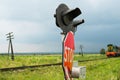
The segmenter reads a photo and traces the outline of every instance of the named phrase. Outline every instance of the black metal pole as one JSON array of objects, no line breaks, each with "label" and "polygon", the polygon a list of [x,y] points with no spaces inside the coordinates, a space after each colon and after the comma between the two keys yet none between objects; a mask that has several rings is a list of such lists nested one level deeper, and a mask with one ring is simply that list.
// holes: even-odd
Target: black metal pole
[{"label": "black metal pole", "polygon": [[81,53],[83,57],[83,47],[84,46],[80,45]]},{"label": "black metal pole", "polygon": [[14,54],[13,50],[12,41],[10,37],[11,50],[11,59],[14,60]]},{"label": "black metal pole", "polygon": [[8,51],[8,55],[9,57],[10,49],[11,47],[11,59],[14,60],[14,55],[12,42],[13,36],[12,34],[11,36],[12,32],[9,33],[5,35],[9,35],[7,37],[8,39],[6,40],[9,40]]},{"label": "black metal pole", "polygon": [[8,49],[8,55],[9,57],[10,47],[10,42],[9,40]]}]

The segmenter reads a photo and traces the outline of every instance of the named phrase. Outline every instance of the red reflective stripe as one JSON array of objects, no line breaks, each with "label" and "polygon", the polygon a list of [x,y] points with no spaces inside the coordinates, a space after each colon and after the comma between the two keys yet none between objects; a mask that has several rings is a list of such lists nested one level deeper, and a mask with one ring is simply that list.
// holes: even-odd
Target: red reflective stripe
[{"label": "red reflective stripe", "polygon": [[68,32],[68,34],[66,36],[66,38],[64,42],[64,46],[69,47],[69,48],[74,50],[75,49],[74,42],[74,35],[72,31]]}]

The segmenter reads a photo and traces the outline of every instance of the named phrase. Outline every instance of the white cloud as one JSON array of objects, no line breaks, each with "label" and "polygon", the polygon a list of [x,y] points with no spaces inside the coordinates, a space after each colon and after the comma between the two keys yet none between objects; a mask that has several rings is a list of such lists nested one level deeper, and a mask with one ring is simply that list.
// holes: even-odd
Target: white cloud
[{"label": "white cloud", "polygon": [[[61,52],[62,51],[61,48],[61,44],[59,43],[52,42],[40,44],[29,44],[23,43],[25,44],[19,43],[14,43],[14,40],[13,43],[13,49],[15,53],[28,52]],[[3,43],[5,44],[0,44],[0,53],[4,52],[7,53],[8,49],[8,43]],[[56,48],[56,46],[57,46],[57,47]]]},{"label": "white cloud", "polygon": [[[58,42],[54,42],[54,37],[55,39],[54,35],[52,36],[50,35],[55,33],[54,32],[54,30],[51,30],[49,27],[51,26],[45,26],[44,24],[36,22],[28,21],[20,21],[4,20],[0,20],[0,26],[1,30],[0,28],[1,40],[0,44],[1,46],[1,52],[7,52],[8,42],[7,40],[6,42],[6,37],[5,33],[6,34],[9,32],[13,32],[15,39],[13,41],[13,46],[15,50],[15,52],[53,52],[51,51],[55,52],[59,51],[59,49],[57,49],[61,47],[56,43]],[[53,41],[51,41],[51,38],[53,38]],[[59,47],[57,47],[55,46],[59,46]],[[35,38],[37,39],[34,39]],[[61,42],[60,43],[61,45]]]},{"label": "white cloud", "polygon": [[13,31],[11,32],[16,32],[14,33],[21,35],[19,34],[30,35],[34,35],[40,33],[41,35],[44,34],[45,30],[44,32],[45,28],[45,26],[43,24],[35,22],[27,21],[25,21],[21,20],[23,21],[18,21],[4,20],[0,20],[0,29],[1,27],[0,31],[1,33],[5,33]]},{"label": "white cloud", "polygon": [[[12,41],[15,43],[16,51],[36,51],[38,50],[39,52],[39,49],[43,51],[54,51],[54,47],[58,46],[59,48],[61,47],[57,44],[60,43],[61,45],[61,37],[59,33],[62,31],[56,27],[55,23],[55,19],[53,16],[54,12],[55,14],[55,10],[61,2],[67,4],[70,9],[72,9],[76,7],[78,7],[81,9],[82,13],[80,16],[81,17],[84,19],[85,19],[85,23],[79,26],[82,27],[84,28],[78,28],[75,38],[76,38],[76,42],[79,42],[79,40],[85,41],[84,44],[85,42],[87,46],[94,44],[95,44],[92,49],[96,49],[94,48],[95,46],[98,50],[99,43],[104,42],[104,40],[106,40],[110,39],[110,35],[115,36],[113,35],[117,36],[112,39],[111,42],[115,42],[115,41],[119,42],[119,40],[116,40],[120,37],[118,35],[119,31],[117,30],[119,30],[120,12],[118,9],[120,5],[119,4],[120,1],[116,0],[112,1],[114,0],[83,0],[75,1],[77,0],[70,1],[60,0],[56,0],[50,1],[46,0],[42,1],[38,0],[0,0],[0,29],[0,40],[1,50],[3,46],[7,47],[6,34],[9,32],[13,32],[15,37],[16,38]],[[58,47],[55,51],[59,51]],[[106,37],[102,39],[103,36],[107,36]],[[51,45],[55,44],[54,45],[56,46],[49,46]],[[2,50],[4,51],[5,50],[6,48]]]},{"label": "white cloud", "polygon": [[92,7],[96,9],[96,6],[97,8],[100,4],[100,1],[96,0],[88,0],[88,1]]}]

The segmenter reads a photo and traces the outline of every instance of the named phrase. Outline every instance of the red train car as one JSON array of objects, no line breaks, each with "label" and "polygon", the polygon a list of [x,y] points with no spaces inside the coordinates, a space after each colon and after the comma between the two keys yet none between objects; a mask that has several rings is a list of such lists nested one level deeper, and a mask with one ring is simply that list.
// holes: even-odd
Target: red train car
[{"label": "red train car", "polygon": [[106,56],[111,57],[115,57],[120,56],[120,47],[116,46],[115,46],[112,44],[108,44],[107,47]]}]

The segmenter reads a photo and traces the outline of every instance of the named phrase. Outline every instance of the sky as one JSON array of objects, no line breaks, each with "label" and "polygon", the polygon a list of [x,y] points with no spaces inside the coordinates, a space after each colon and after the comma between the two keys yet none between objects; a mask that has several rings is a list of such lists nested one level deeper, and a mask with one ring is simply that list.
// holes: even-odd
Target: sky
[{"label": "sky", "polygon": [[14,52],[18,53],[21,52],[62,52],[62,45],[61,34],[62,30],[56,26],[54,17],[55,11],[59,4],[63,3],[67,5],[70,9],[73,9],[77,7],[82,11],[82,14],[76,19],[84,19],[85,23],[78,26],[77,30],[75,34],[75,52],[79,52],[80,50],[80,45],[83,45],[83,51],[86,52],[99,52],[101,48],[105,48],[106,49],[107,44],[112,43],[112,44],[120,46],[120,37],[119,33],[120,29],[120,9],[119,11],[120,5],[120,1],[118,0],[51,0],[4,0],[0,0],[0,53],[5,52],[7,52],[8,48],[8,43],[6,34],[12,31],[14,36],[13,43]]}]

